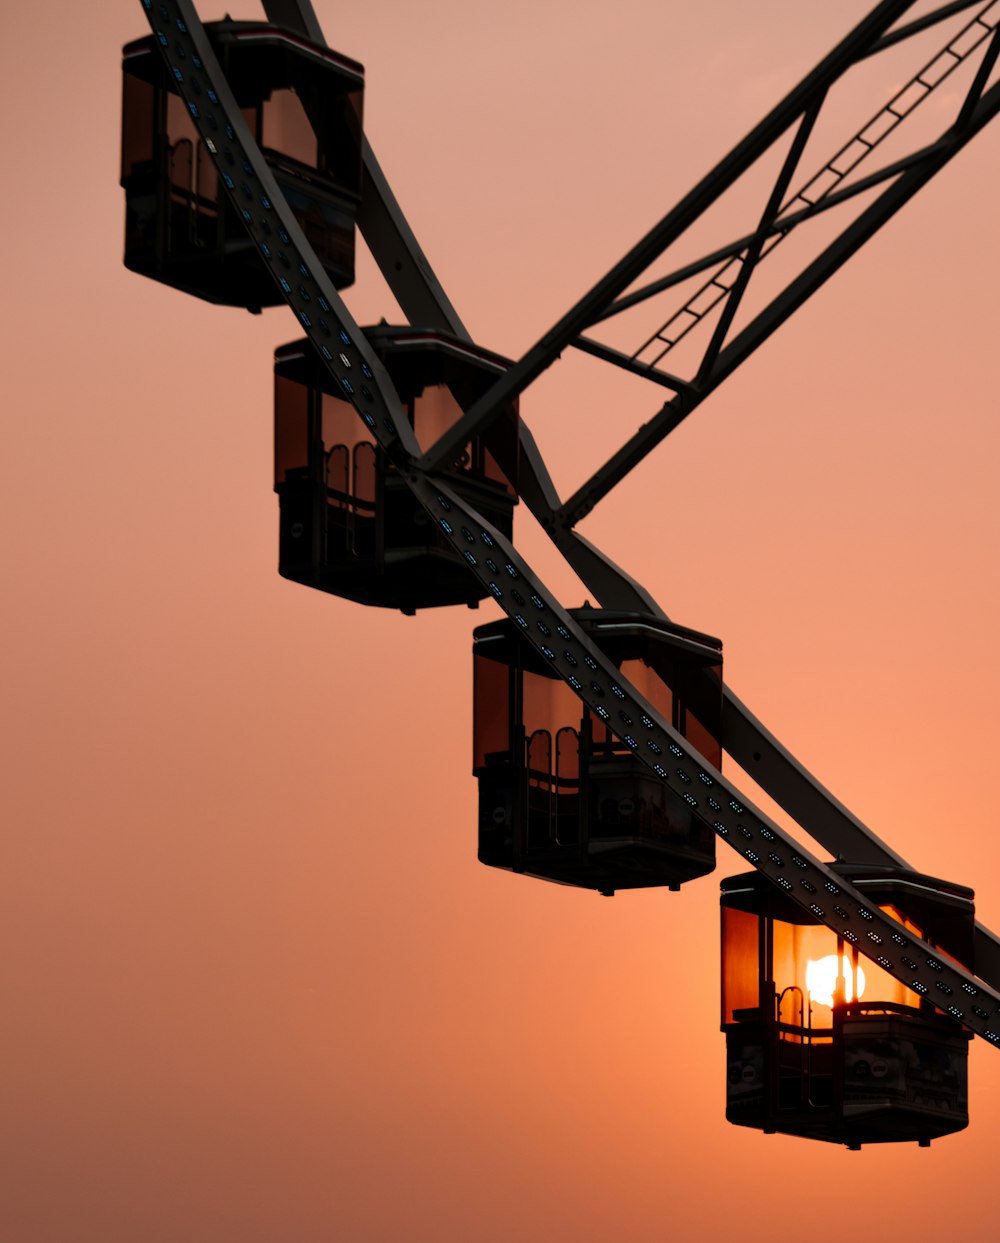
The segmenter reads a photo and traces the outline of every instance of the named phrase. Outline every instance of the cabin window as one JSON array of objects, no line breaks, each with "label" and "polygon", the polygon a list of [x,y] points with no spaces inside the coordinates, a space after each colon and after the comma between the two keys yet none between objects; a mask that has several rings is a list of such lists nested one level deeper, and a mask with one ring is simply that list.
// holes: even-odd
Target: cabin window
[{"label": "cabin window", "polygon": [[262,145],[276,155],[287,157],[311,168],[319,168],[319,144],[302,102],[294,87],[275,89],[262,108]]}]

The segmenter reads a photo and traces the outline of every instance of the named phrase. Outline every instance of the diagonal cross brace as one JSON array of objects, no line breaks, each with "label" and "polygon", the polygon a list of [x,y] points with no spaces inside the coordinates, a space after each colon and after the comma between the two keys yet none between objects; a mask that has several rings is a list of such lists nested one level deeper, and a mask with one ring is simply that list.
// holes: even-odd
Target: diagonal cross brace
[{"label": "diagonal cross brace", "polygon": [[484,430],[501,409],[539,376],[580,333],[602,315],[603,311],[776,141],[811,107],[815,99],[872,49],[876,42],[917,0],[883,0],[813,70],[643,238],[513,367],[507,371],[420,460],[426,470],[452,463],[470,437]]}]

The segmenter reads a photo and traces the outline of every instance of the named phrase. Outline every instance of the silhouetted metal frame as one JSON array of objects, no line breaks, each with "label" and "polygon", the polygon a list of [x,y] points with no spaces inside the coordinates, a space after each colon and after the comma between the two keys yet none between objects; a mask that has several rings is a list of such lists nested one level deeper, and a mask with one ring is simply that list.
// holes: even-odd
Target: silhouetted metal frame
[{"label": "silhouetted metal frame", "polygon": [[244,122],[190,0],[141,0],[170,72],[215,165],[262,258],[341,391],[406,478],[414,494],[454,548],[528,640],[593,713],[605,721],[646,766],[741,855],[823,924],[866,953],[909,988],[930,998],[968,1028],[1000,1047],[1000,992],[937,954],[787,835],[690,746],[627,681],[548,592],[510,543],[450,489],[446,481],[418,468],[412,433],[391,383],[309,245]]},{"label": "silhouetted metal frame", "polygon": [[[983,0],[963,0],[943,6],[895,30],[888,30],[915,0],[887,0],[875,8],[799,85],[579,302],[424,455],[421,465],[431,469],[451,460],[471,433],[489,424],[501,404],[523,390],[570,345],[668,388],[676,395],[556,511],[553,522],[570,530],[657,444],[677,426],[807,298],[931,176],[995,115],[995,99],[978,99],[990,70],[979,74],[953,130],[941,140],[871,175],[829,194],[814,205],[779,217],[782,195],[804,147],[804,139],[830,88],[857,63],[965,10],[990,8]],[[742,268],[693,380],[686,379],[582,335],[583,330],[627,309],[716,264],[739,258]],[[849,226],[802,278],[793,280],[735,341],[724,347],[736,310],[767,241],[779,240],[805,221],[893,178],[906,181],[902,193],[891,187],[866,211],[862,227]],[[781,169],[762,218],[754,232],[630,294],[622,293],[797,123],[800,127]],[[986,59],[995,54],[996,37]]]},{"label": "silhouetted metal frame", "polygon": [[[1000,111],[1000,84],[995,84],[971,109],[962,125],[909,163],[908,168],[812,263],[779,294],[732,342],[714,356],[708,355],[694,385],[685,388],[663,406],[654,418],[640,428],[623,447],[565,502],[558,519],[571,526],[581,519],[657,445],[712,393],[744,361],[908,201]],[[999,46],[995,35],[991,47]]]}]

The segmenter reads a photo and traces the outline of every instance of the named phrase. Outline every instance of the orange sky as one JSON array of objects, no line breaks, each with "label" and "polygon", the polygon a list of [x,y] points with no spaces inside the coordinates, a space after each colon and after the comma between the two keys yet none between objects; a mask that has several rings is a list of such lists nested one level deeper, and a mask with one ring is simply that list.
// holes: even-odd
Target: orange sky
[{"label": "orange sky", "polygon": [[[271,489],[271,351],[297,334],[282,308],[257,317],[200,303],[124,271],[118,162],[121,44],[146,32],[138,0],[21,8],[4,22],[1,125],[6,156],[3,410],[7,432],[4,714],[4,1076],[1,1238],[17,1243],[242,1243],[411,1240],[693,1243],[736,1231],[749,1243],[799,1229],[820,1243],[842,1238],[842,1215],[913,1240],[988,1237],[1000,1130],[1000,1057],[978,1040],[971,1050],[971,1128],[932,1145],[847,1150],[728,1127],[724,1120],[724,1040],[718,1030],[718,878],[741,868],[721,845],[718,872],[673,894],[640,891],[609,900],[478,866],[471,756],[471,628],[494,610],[388,615],[303,589],[277,577],[277,504]],[[998,444],[996,199],[1000,124],[985,131],[582,526],[682,621],[724,639],[728,682],[841,799],[920,869],[974,886],[982,920],[1000,927],[1000,852],[982,776],[992,771],[1000,677],[990,646],[1000,613],[994,473]],[[482,345],[517,357],[866,12],[868,0],[687,3],[460,0],[356,5],[320,0],[316,7],[331,44],[367,66],[367,132],[453,302]],[[658,392],[578,359],[555,368],[521,406],[566,492],[663,399]],[[846,91],[828,151],[884,99],[884,82]],[[347,301],[361,323],[396,313],[367,266]],[[581,598],[522,516],[516,538],[571,605]]]}]

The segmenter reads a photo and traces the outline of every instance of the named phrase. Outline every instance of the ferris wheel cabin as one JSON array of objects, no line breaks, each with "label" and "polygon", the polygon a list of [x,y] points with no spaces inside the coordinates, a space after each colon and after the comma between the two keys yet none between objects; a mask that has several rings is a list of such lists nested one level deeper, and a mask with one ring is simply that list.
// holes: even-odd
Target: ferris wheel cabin
[{"label": "ferris wheel cabin", "polygon": [[[609,726],[608,719],[627,730],[630,721],[620,722],[612,685],[606,720],[592,713],[524,638],[513,622],[503,621],[478,628],[474,635],[474,772],[479,784],[479,860],[485,864],[611,895],[618,889],[679,885],[715,869],[715,837],[710,827],[693,815],[691,807],[642,763]],[[649,615],[583,608],[572,615],[621,673],[713,767],[721,768],[722,656],[720,641]],[[532,603],[525,599],[523,609],[530,616]]]},{"label": "ferris wheel cabin", "polygon": [[[212,302],[256,310],[285,301],[245,229],[243,217],[250,212],[273,230],[273,250],[279,254],[286,237],[267,200],[255,193],[209,96],[200,105],[222,159],[222,179],[165,64],[155,35],[128,44],[123,50],[123,106],[121,182],[126,194],[125,263],[132,270]],[[355,221],[361,194],[363,66],[276,26],[226,20],[205,27],[243,117],[308,240],[337,289],[350,285],[354,280]],[[225,182],[238,192],[240,207],[233,207]]]},{"label": "ferris wheel cabin", "polygon": [[[844,1144],[855,1149],[869,1143],[911,1141],[926,1146],[933,1139],[962,1129],[968,1125],[967,1068],[969,1033],[948,1011],[973,1003],[968,996],[950,998],[951,987],[941,982],[936,996],[918,982],[908,988],[880,965],[878,948],[862,927],[840,938],[758,873],[728,878],[722,882],[722,1024],[727,1046],[727,1120],[738,1125]],[[937,971],[941,964],[906,934],[929,943],[936,953],[972,967],[974,923],[973,891],[899,868],[834,865],[835,870],[901,925],[893,946]],[[860,953],[859,944],[870,947],[871,956]]]},{"label": "ferris wheel cabin", "polygon": [[[304,339],[277,350],[275,357],[275,487],[280,503],[279,572],[288,579],[369,605],[395,608],[410,614],[421,608],[459,604],[475,606],[487,593],[426,513],[309,342]],[[382,325],[364,332],[387,372],[423,450],[429,448],[506,369],[508,361],[440,332]],[[516,401],[498,416],[487,432],[470,441],[457,465],[444,473],[451,487],[505,537],[511,537],[518,476],[518,417]]]}]

